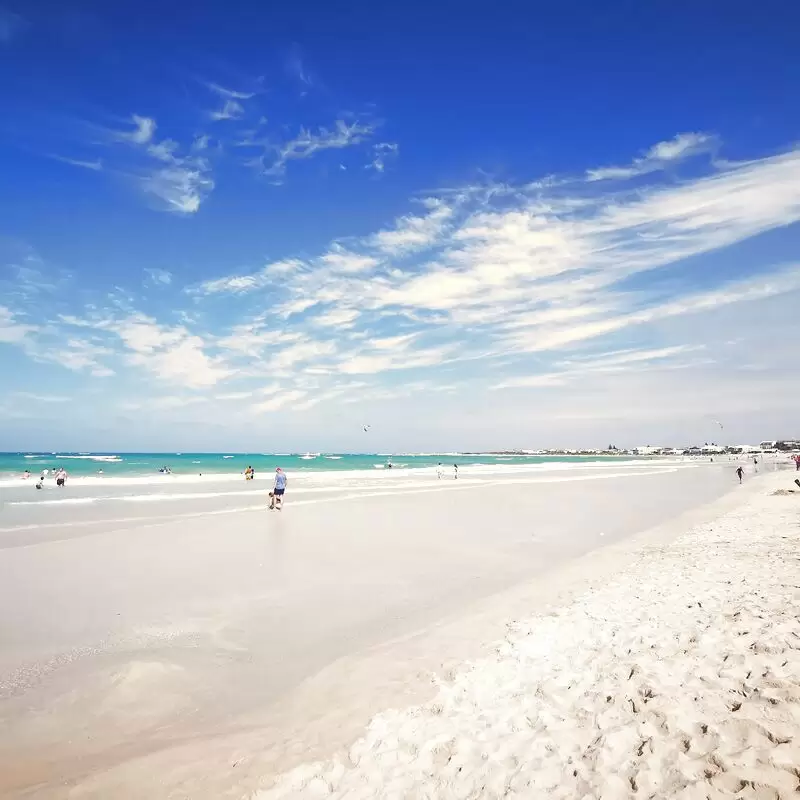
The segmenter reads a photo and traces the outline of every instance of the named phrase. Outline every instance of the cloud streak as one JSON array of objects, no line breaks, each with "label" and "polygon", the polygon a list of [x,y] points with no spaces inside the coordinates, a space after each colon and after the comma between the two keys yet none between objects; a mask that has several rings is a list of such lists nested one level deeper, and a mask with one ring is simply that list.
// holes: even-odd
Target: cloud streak
[{"label": "cloud streak", "polygon": [[342,119],[338,119],[331,128],[321,127],[316,130],[301,128],[297,136],[280,144],[268,147],[265,153],[257,161],[260,173],[278,181],[285,175],[289,162],[309,159],[322,152],[329,150],[340,150],[358,145],[372,136],[377,128],[376,124],[354,121],[349,123]]},{"label": "cloud streak", "polygon": [[653,146],[642,156],[633,160],[630,165],[622,166],[603,167],[590,170],[585,174],[589,182],[605,180],[624,180],[664,170],[692,156],[712,150],[716,143],[715,137],[705,133],[680,133],[672,139],[661,142]]},{"label": "cloud streak", "polygon": [[134,179],[144,194],[154,199],[156,208],[181,215],[190,215],[198,212],[203,202],[214,188],[210,162],[196,151],[181,156],[181,145],[172,139],[156,140],[157,122],[152,118],[135,114],[131,116],[132,131],[111,131],[111,140],[127,145],[132,151],[134,162],[129,169],[133,171]]}]

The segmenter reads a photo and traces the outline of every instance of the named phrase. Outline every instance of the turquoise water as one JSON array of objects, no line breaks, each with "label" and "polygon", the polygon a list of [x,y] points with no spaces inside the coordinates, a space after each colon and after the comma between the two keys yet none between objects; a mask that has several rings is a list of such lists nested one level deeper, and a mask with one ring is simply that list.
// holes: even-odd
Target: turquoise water
[{"label": "turquoise water", "polygon": [[26,469],[36,476],[46,469],[64,467],[71,476],[93,476],[101,473],[110,477],[127,477],[157,475],[162,467],[168,467],[175,475],[222,474],[241,474],[247,466],[253,466],[257,473],[272,472],[278,466],[291,472],[306,471],[368,470],[384,467],[389,461],[397,468],[413,468],[434,467],[440,462],[447,467],[457,462],[461,467],[476,464],[531,464],[557,462],[617,461],[617,456],[508,456],[445,454],[404,455],[368,454],[310,454],[306,456],[299,454],[246,453],[0,453],[0,478],[20,477]]}]

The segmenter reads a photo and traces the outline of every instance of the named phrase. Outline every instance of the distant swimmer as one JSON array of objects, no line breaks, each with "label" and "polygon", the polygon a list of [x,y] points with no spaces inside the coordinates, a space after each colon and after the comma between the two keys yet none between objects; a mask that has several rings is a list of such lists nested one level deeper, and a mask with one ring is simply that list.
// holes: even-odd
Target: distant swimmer
[{"label": "distant swimmer", "polygon": [[287,476],[279,466],[276,470],[274,482],[274,487],[270,494],[271,502],[269,507],[271,510],[276,508],[280,511],[282,508],[284,495],[287,483]]},{"label": "distant swimmer", "polygon": [[741,485],[742,481],[744,472],[743,467],[739,466],[736,471],[736,473],[738,476]]},{"label": "distant swimmer", "polygon": [[437,476],[440,480],[443,476],[443,471],[442,464],[443,463],[439,462],[437,468]]},{"label": "distant swimmer", "polygon": [[453,467],[454,469],[454,479],[458,480],[458,465],[454,463]]}]

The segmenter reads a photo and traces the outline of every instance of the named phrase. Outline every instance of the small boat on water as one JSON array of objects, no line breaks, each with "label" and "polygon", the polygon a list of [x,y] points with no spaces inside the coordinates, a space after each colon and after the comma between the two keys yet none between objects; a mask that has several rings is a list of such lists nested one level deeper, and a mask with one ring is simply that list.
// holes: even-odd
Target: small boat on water
[{"label": "small boat on water", "polygon": [[306,453],[306,454],[299,457],[303,460],[311,460],[316,459],[320,455],[319,453],[313,454],[310,453]]}]

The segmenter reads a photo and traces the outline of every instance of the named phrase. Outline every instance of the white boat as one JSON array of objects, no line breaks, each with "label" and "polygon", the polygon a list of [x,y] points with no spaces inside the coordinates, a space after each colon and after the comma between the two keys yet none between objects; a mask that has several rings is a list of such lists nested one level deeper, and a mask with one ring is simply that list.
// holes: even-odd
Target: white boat
[{"label": "white boat", "polygon": [[304,455],[300,456],[301,459],[306,460],[312,460],[317,458],[320,454],[319,453],[315,454],[307,453]]}]

